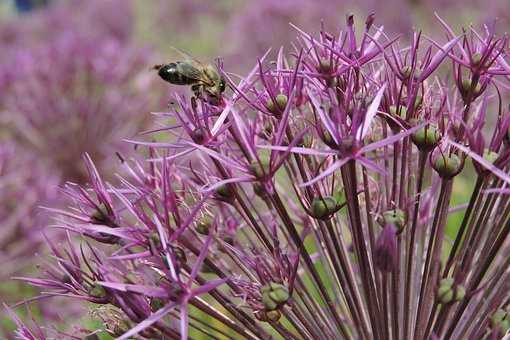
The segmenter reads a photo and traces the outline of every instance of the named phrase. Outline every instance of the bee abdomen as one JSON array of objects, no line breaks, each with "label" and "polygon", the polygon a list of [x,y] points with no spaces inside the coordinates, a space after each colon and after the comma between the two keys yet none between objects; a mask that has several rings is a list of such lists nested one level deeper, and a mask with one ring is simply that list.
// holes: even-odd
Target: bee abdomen
[{"label": "bee abdomen", "polygon": [[162,79],[170,83],[177,85],[191,85],[196,83],[197,81],[194,79],[187,77],[180,72],[179,71],[178,64],[179,62],[175,63],[170,63],[163,66],[159,69],[158,74]]}]

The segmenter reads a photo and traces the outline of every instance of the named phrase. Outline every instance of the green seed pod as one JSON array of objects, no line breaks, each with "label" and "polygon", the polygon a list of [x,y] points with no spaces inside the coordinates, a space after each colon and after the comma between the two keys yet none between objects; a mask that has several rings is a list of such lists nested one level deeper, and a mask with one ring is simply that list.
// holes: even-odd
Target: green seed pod
[{"label": "green seed pod", "polygon": [[233,201],[234,198],[233,193],[229,186],[230,185],[225,184],[223,185],[222,185],[216,189],[215,193],[218,197],[220,199],[224,201],[229,202]]},{"label": "green seed pod", "polygon": [[150,305],[152,313],[153,312],[155,312],[164,307],[165,304],[163,300],[159,298],[152,298],[150,301]]},{"label": "green seed pod", "polygon": [[185,264],[187,261],[186,255],[183,249],[179,247],[175,246],[172,246],[173,251],[177,261],[182,264]]},{"label": "green seed pod", "polygon": [[332,69],[332,65],[330,59],[328,58],[321,58],[321,59],[317,67],[317,71],[324,74],[328,74],[330,73]]},{"label": "green seed pod", "polygon": [[477,52],[473,54],[471,58],[472,60],[472,65],[476,66],[480,64],[482,57],[481,53]]},{"label": "green seed pod", "polygon": [[417,109],[422,105],[423,101],[423,97],[419,95],[417,95],[415,99],[414,106],[415,111]]},{"label": "green seed pod", "polygon": [[332,214],[336,211],[337,206],[337,202],[334,197],[328,196],[318,197],[314,198],[311,205],[311,209],[314,217],[320,219],[328,218]]},{"label": "green seed pod", "polygon": [[[461,88],[460,90],[462,95],[465,96],[468,94],[471,88],[472,83],[470,79],[464,79],[461,84]],[[479,83],[478,82],[473,91],[473,93],[474,95],[478,95],[480,93],[481,89],[481,84]]]},{"label": "green seed pod", "polygon": [[212,225],[212,220],[210,216],[205,215],[200,218],[196,224],[196,228],[195,229],[197,232],[198,233],[202,235],[208,235],[209,233],[209,231]]},{"label": "green seed pod", "polygon": [[453,278],[451,278],[441,279],[439,288],[437,292],[437,299],[439,303],[445,304],[449,303],[453,300],[454,294],[452,287],[454,282]]},{"label": "green seed pod", "polygon": [[157,248],[161,247],[161,241],[158,233],[156,232],[152,232],[149,237],[150,242]]},{"label": "green seed pod", "polygon": [[430,151],[435,148],[441,139],[441,135],[439,131],[433,126],[426,126],[413,133],[411,136],[413,142],[417,147],[421,151]]},{"label": "green seed pod", "polygon": [[400,106],[398,107],[394,105],[391,105],[389,109],[389,112],[391,115],[400,117],[401,119],[405,119],[407,114],[407,108],[404,106]]},{"label": "green seed pod", "polygon": [[260,321],[265,322],[278,322],[281,317],[281,312],[277,310],[271,310],[267,311],[268,310],[262,310],[255,313],[255,317]]},{"label": "green seed pod", "polygon": [[267,311],[271,311],[276,309],[280,307],[286,303],[290,297],[288,289],[284,285],[272,282],[260,288],[260,290],[262,297],[262,302],[264,306]]},{"label": "green seed pod", "polygon": [[279,94],[275,97],[276,101],[276,106],[274,102],[270,97],[266,103],[266,107],[270,113],[279,114],[284,111],[287,104],[288,100],[287,96],[284,94]]},{"label": "green seed pod", "polygon": [[464,287],[460,285],[455,285],[453,278],[441,279],[440,283],[439,288],[437,292],[437,301],[442,304],[446,304],[454,302],[458,302],[464,299],[466,292]]},{"label": "green seed pod", "polygon": [[500,308],[501,309],[496,310],[494,314],[492,315],[490,319],[491,325],[494,328],[498,327],[504,319],[508,316],[506,311]]},{"label": "green seed pod", "polygon": [[207,140],[208,134],[207,130],[206,129],[202,127],[198,127],[190,133],[190,136],[194,143],[201,145],[202,144]]},{"label": "green seed pod", "polygon": [[449,155],[439,155],[433,163],[432,166],[441,177],[449,179],[452,178],[461,172],[463,166],[462,162],[458,156],[454,154]]},{"label": "green seed pod", "polygon": [[495,152],[488,149],[485,149],[483,154],[483,158],[489,162],[492,163],[499,157],[498,153]]},{"label": "green seed pod", "polygon": [[303,136],[297,145],[300,147],[311,148],[313,143],[313,136],[308,134],[304,136]]},{"label": "green seed pod", "polygon": [[383,212],[383,216],[384,224],[390,224],[394,225],[397,229],[398,234],[402,232],[405,226],[406,220],[406,216],[405,212],[401,210],[396,208],[397,209],[386,210],[388,211]]},{"label": "green seed pod", "polygon": [[257,177],[258,178],[262,178],[270,174],[270,160],[267,158],[260,157],[260,163],[258,160],[254,160],[250,165],[250,169],[253,175]]},{"label": "green seed pod", "polygon": [[410,77],[412,70],[412,68],[411,67],[407,65],[408,66],[404,66],[401,70],[402,76],[405,78],[403,79],[408,79]]},{"label": "green seed pod", "polygon": [[88,294],[93,297],[98,298],[102,298],[106,297],[106,291],[104,287],[96,283],[88,290]]}]

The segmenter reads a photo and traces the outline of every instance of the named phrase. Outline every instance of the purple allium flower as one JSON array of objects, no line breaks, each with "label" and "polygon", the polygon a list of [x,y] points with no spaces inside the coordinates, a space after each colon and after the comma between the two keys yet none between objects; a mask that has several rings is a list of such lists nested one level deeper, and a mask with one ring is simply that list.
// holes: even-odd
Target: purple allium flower
[{"label": "purple allium flower", "polygon": [[[158,141],[128,141],[146,151],[146,160],[126,158],[122,163],[122,175],[114,184],[104,180],[88,155],[85,160],[91,185],[67,184],[65,192],[73,204],[67,209],[55,209],[57,228],[66,231],[66,247],[49,240],[54,262],[37,278],[17,278],[45,290],[38,298],[66,296],[104,306],[104,330],[122,340],[137,335],[143,338],[207,337],[311,339],[344,338],[367,339],[469,339],[502,338],[508,331],[508,293],[510,278],[510,204],[508,193],[510,161],[508,94],[510,74],[507,37],[486,30],[483,34],[471,29],[458,35],[438,17],[447,34],[444,41],[435,41],[417,32],[408,44],[386,35],[370,15],[361,29],[355,30],[355,16],[347,15],[345,30],[335,33],[322,32],[316,37],[296,27],[300,35],[289,53],[265,54],[241,80],[219,67],[231,88],[216,104],[200,98],[177,95],[171,111],[163,114],[163,127],[154,128]],[[471,178],[476,182],[459,206],[453,205],[452,192]],[[464,212],[459,222],[449,218],[456,211]]]},{"label": "purple allium flower", "polygon": [[81,33],[67,32],[51,39],[47,45],[30,48],[13,48],[10,52],[10,57],[0,70],[1,88],[0,103],[2,124],[14,138],[47,160],[51,160],[51,166],[67,180],[82,181],[84,173],[78,161],[84,152],[88,152],[104,165],[115,158],[114,152],[122,150],[120,142],[123,137],[128,137],[141,127],[147,116],[144,111],[151,100],[150,96],[141,95],[147,83],[143,76],[148,60],[146,51],[141,51],[118,40],[107,37],[100,40],[86,38]]},{"label": "purple allium flower", "polygon": [[7,280],[10,276],[21,273],[33,264],[31,258],[42,242],[41,232],[48,223],[48,217],[39,208],[41,204],[54,205],[57,201],[57,187],[59,178],[53,174],[48,165],[40,161],[35,154],[20,145],[2,141],[0,148],[0,189],[2,193],[0,197],[0,256],[2,263],[2,270],[0,276],[2,281]]}]

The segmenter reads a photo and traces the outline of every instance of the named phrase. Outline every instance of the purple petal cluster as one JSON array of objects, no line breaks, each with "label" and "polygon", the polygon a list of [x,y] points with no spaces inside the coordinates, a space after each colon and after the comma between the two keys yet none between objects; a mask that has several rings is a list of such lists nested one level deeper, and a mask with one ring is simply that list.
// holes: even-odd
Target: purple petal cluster
[{"label": "purple petal cluster", "polygon": [[[158,141],[128,141],[142,150],[145,160],[124,158],[117,182],[105,181],[88,155],[85,159],[90,185],[68,184],[64,192],[73,203],[69,209],[53,210],[68,241],[65,247],[49,241],[55,262],[37,278],[17,278],[45,290],[39,298],[65,296],[114,309],[118,322],[104,322],[104,330],[122,340],[137,335],[143,338],[232,338],[264,339],[275,337],[290,339],[469,339],[502,338],[508,330],[510,201],[508,195],[510,152],[508,94],[510,76],[508,39],[487,28],[479,32],[472,28],[456,33],[438,16],[447,38],[437,42],[416,31],[408,44],[385,34],[372,15],[355,27],[355,17],[348,14],[344,30],[313,35],[295,27],[299,35],[292,50],[263,55],[244,78],[230,73],[218,66],[231,88],[219,101],[176,95],[169,112],[161,114],[164,126],[153,131]],[[461,206],[453,205],[452,193],[464,175],[475,182]],[[464,213],[452,236],[447,231],[449,217],[458,210]],[[100,318],[109,320],[106,310]]]}]

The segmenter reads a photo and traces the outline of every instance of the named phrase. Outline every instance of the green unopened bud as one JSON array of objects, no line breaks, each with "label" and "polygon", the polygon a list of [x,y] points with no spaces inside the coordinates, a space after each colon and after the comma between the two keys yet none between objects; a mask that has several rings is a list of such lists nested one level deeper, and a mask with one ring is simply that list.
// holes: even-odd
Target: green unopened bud
[{"label": "green unopened bud", "polygon": [[510,329],[510,318],[508,314],[505,310],[500,308],[494,313],[490,319],[491,327],[495,330],[501,335],[505,335]]},{"label": "green unopened bud", "polygon": [[[472,83],[470,79],[463,79],[461,84],[461,88],[460,90],[463,96],[467,95],[471,89],[472,85]],[[481,84],[479,83],[478,82],[473,90],[473,94],[476,95],[477,95],[480,93],[481,89]]]},{"label": "green unopened bud", "polygon": [[389,109],[389,111],[391,115],[400,117],[401,119],[405,119],[407,114],[407,108],[404,106],[400,106],[398,107],[394,105],[391,105]]},{"label": "green unopened bud", "polygon": [[332,69],[332,65],[330,59],[325,58],[321,58],[321,59],[318,66],[317,67],[317,71],[324,74],[328,74],[330,73]]},{"label": "green unopened bud", "polygon": [[419,95],[417,95],[415,99],[414,106],[415,111],[417,109],[422,105],[423,101],[423,97]]},{"label": "green unopened bud", "polygon": [[198,233],[202,235],[208,235],[211,227],[212,223],[211,217],[206,215],[201,217],[196,224],[196,228],[195,229],[197,232]]},{"label": "green unopened bud", "polygon": [[265,157],[260,157],[260,159],[258,160],[254,160],[250,165],[250,169],[253,175],[257,177],[258,178],[262,178],[270,174],[270,159]]},{"label": "green unopened bud", "polygon": [[494,163],[499,156],[498,153],[495,152],[488,149],[485,149],[483,154],[483,158],[489,162],[490,163]]},{"label": "green unopened bud", "polygon": [[152,232],[149,237],[150,242],[157,248],[161,247],[161,243],[159,235],[157,232]]},{"label": "green unopened bud", "polygon": [[98,224],[107,224],[110,220],[108,216],[108,211],[106,207],[103,203],[100,203],[98,207],[94,213],[90,216],[91,222],[91,223]]},{"label": "green unopened bud", "polygon": [[260,310],[262,311],[258,311],[255,315],[258,320],[264,322],[278,322],[281,317],[281,312],[277,310],[268,310],[270,311],[264,310]]},{"label": "green unopened bud", "polygon": [[165,304],[163,300],[159,298],[152,298],[150,302],[151,311],[154,312],[155,312],[164,307]]},{"label": "green unopened bud", "polygon": [[411,135],[412,142],[418,147],[419,150],[424,151],[429,151],[436,147],[441,139],[441,135],[439,131],[433,126],[427,126],[418,130]]},{"label": "green unopened bud", "polygon": [[329,217],[336,211],[337,206],[337,202],[334,197],[328,196],[323,197],[318,197],[314,198],[311,205],[311,209],[313,214],[313,217],[321,219]]},{"label": "green unopened bud", "polygon": [[284,111],[287,104],[288,100],[287,96],[284,94],[279,94],[275,97],[276,103],[276,105],[272,98],[271,99],[270,97],[266,103],[266,107],[270,113],[280,113]]},{"label": "green unopened bud", "polygon": [[177,261],[182,264],[185,264],[187,261],[186,255],[183,249],[179,247],[175,246],[172,246],[173,252],[174,250],[174,255]]},{"label": "green unopened bud", "polygon": [[233,193],[229,186],[227,184],[223,184],[225,185],[222,185],[215,190],[215,193],[220,199],[228,202],[233,200],[234,196],[233,197]]},{"label": "green unopened bud", "polygon": [[[124,319],[116,321],[113,327],[113,334],[114,336],[119,337],[131,329],[131,327],[129,323],[125,320]],[[128,338],[131,339],[133,338]]]},{"label": "green unopened bud", "polygon": [[299,142],[298,145],[300,147],[311,148],[313,143],[313,136],[306,134],[308,135],[303,136]]},{"label": "green unopened bud", "polygon": [[383,216],[384,224],[390,224],[394,225],[397,229],[397,233],[401,233],[403,231],[405,224],[406,220],[406,216],[405,212],[399,209],[392,209],[384,212],[383,211]]},{"label": "green unopened bud", "polygon": [[206,129],[202,127],[199,127],[197,128],[191,132],[190,136],[194,143],[199,144],[203,144],[206,140],[208,136],[208,133]]},{"label": "green unopened bud", "polygon": [[273,282],[271,282],[260,289],[262,297],[262,302],[264,305],[265,309],[269,311],[274,310],[280,307],[286,303],[290,297],[288,289],[284,285]]},{"label": "green unopened bud", "polygon": [[93,297],[98,298],[102,298],[106,297],[106,291],[104,287],[96,283],[88,290],[88,294]]},{"label": "green unopened bud", "polygon": [[463,165],[459,157],[454,154],[449,155],[439,155],[433,163],[433,167],[436,171],[442,178],[446,178],[448,179],[453,177],[457,175],[462,169]]},{"label": "green unopened bud", "polygon": [[473,54],[471,58],[472,60],[472,64],[476,66],[480,64],[482,58],[482,54],[478,52],[477,52]]},{"label": "green unopened bud", "polygon": [[402,76],[405,78],[403,79],[408,79],[410,77],[412,70],[412,68],[411,67],[407,65],[408,66],[404,66],[401,70]]},{"label": "green unopened bud", "polygon": [[441,279],[440,283],[439,288],[437,292],[437,299],[438,303],[445,304],[461,301],[465,296],[466,292],[464,287],[460,285],[455,285],[453,278]]}]

